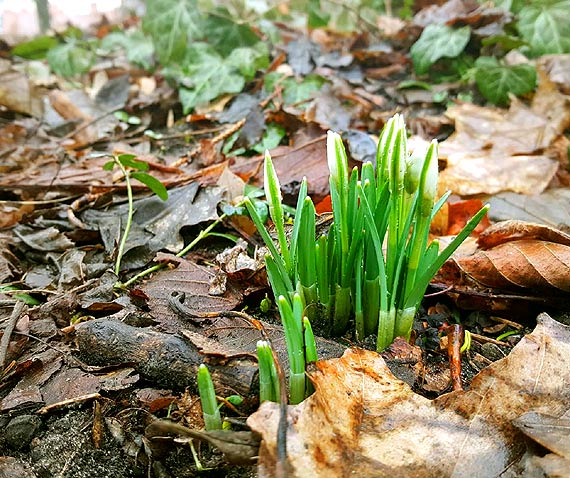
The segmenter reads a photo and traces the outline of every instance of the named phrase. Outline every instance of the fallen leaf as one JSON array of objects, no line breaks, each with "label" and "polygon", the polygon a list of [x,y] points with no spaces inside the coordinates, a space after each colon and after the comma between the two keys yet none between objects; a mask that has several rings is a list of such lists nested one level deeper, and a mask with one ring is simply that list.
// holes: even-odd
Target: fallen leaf
[{"label": "fallen leaf", "polygon": [[478,252],[474,255],[460,258],[456,262],[463,273],[483,286],[506,290],[530,289],[536,292],[544,292],[555,293],[556,290],[570,292],[570,247],[552,242],[536,240],[517,240],[500,244],[488,250]]},{"label": "fallen leaf", "polygon": [[514,98],[508,111],[492,108],[485,108],[470,104],[455,105],[447,110],[446,115],[455,121],[456,131],[440,145],[440,158],[446,161],[447,167],[440,175],[439,187],[443,190],[449,189],[460,195],[469,195],[483,193],[492,194],[504,191],[511,191],[527,194],[541,193],[548,185],[558,169],[558,163],[542,152],[548,149],[570,123],[570,110],[567,106],[567,100],[545,76],[540,72],[540,83],[530,108]]},{"label": "fallen leaf", "polygon": [[[570,355],[570,329],[542,313],[534,332],[519,342],[509,356],[494,363],[476,376],[469,391],[452,392],[432,401],[414,393],[409,386],[394,377],[379,354],[359,349],[348,349],[342,358],[318,362],[310,374],[317,392],[299,405],[288,407],[287,452],[291,477],[329,478],[355,476],[362,478],[383,476],[412,477],[497,477],[519,460],[524,452],[524,440],[511,421],[529,411],[560,414],[570,405],[570,390],[567,386]],[[248,420],[248,424],[262,435],[258,473],[261,478],[274,476],[277,454],[277,430],[279,419],[279,405],[266,402]]]},{"label": "fallen leaf", "polygon": [[556,189],[549,189],[539,194],[535,194],[531,196],[509,192],[503,192],[488,199],[491,206],[489,213],[490,218],[494,221],[503,221],[511,219],[533,222],[539,222],[546,225],[562,228],[570,226],[570,210],[567,205],[570,204],[570,190],[566,188],[560,188]]},{"label": "fallen leaf", "polygon": [[505,242],[523,239],[531,240],[529,239],[554,242],[563,245],[570,246],[570,234],[545,225],[516,220],[510,220],[495,224],[484,231],[478,238],[478,246],[482,249],[489,249]]}]

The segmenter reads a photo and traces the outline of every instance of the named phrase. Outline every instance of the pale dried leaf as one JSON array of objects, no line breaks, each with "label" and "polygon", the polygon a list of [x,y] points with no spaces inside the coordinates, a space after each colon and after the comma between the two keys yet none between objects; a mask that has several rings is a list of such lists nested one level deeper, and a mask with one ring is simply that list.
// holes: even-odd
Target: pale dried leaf
[{"label": "pale dried leaf", "polygon": [[[506,358],[498,361],[480,373],[473,381],[471,390],[451,393],[432,401],[418,395],[391,374],[382,359],[375,353],[358,349],[349,349],[341,359],[318,362],[311,374],[317,392],[301,404],[288,407],[287,450],[292,472],[290,476],[331,478],[353,476],[361,478],[385,476],[410,477],[496,477],[519,459],[524,451],[524,443],[512,420],[531,410],[561,416],[570,403],[569,371],[570,361],[570,329],[544,314],[539,317],[535,331],[520,342]],[[264,437],[260,450],[259,477],[274,476],[276,457],[276,441],[279,410],[277,404],[265,403],[247,422]]]},{"label": "pale dried leaf", "polygon": [[527,194],[534,194],[542,192],[553,178],[558,167],[557,162],[543,154],[570,123],[570,110],[566,96],[561,94],[542,72],[540,85],[530,108],[518,100],[513,100],[508,111],[494,108],[486,108],[470,104],[455,105],[448,109],[446,115],[455,122],[456,131],[445,141],[441,143],[440,157],[447,161],[447,166],[440,176],[440,187],[445,190],[450,189],[461,196],[483,193],[493,194],[502,191],[512,191]]}]

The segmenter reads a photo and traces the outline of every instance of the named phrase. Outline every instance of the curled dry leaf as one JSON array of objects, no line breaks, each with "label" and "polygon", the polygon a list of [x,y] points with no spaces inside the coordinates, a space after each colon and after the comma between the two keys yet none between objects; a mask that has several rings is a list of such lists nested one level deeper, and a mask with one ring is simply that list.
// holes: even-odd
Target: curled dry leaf
[{"label": "curled dry leaf", "polygon": [[507,290],[519,290],[523,288],[552,293],[559,291],[570,292],[570,235],[547,226],[513,220],[497,224],[486,230],[478,239],[479,247],[483,249],[472,255],[456,259],[456,264],[464,275],[485,286]]},{"label": "curled dry leaf", "polygon": [[[533,333],[522,340],[507,357],[494,363],[475,377],[471,390],[450,393],[432,401],[416,394],[405,384],[391,374],[382,358],[376,353],[359,349],[349,349],[342,358],[318,362],[310,375],[317,391],[301,404],[288,407],[287,451],[292,477],[338,478],[352,476],[362,478],[388,476],[407,477],[495,477],[517,464],[524,452],[524,440],[512,421],[529,411],[561,416],[570,404],[570,329],[542,313]],[[247,423],[262,435],[263,440],[260,449],[259,477],[274,477],[277,449],[278,405],[266,401]]]}]

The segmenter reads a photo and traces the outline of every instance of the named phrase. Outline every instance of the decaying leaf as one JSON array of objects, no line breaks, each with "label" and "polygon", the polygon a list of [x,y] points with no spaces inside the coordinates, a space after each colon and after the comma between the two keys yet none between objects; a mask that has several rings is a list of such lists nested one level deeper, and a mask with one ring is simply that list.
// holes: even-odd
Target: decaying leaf
[{"label": "decaying leaf", "polygon": [[456,259],[456,264],[464,274],[483,286],[516,291],[524,288],[553,294],[557,291],[570,292],[570,235],[546,226],[518,221],[504,221],[486,230],[478,239],[480,250],[474,254]]},{"label": "decaying leaf", "polygon": [[480,107],[472,104],[461,104],[449,108],[446,115],[455,121],[456,132],[442,143],[440,149],[440,157],[447,162],[447,166],[440,176],[440,187],[444,190],[450,189],[460,195],[469,195],[482,193],[492,194],[502,191],[511,191],[527,194],[537,194],[544,190],[554,176],[558,167],[557,163],[543,154],[568,125],[570,121],[570,112],[567,107],[567,100],[545,76],[541,73],[539,87],[530,108],[519,101],[513,100],[508,111]]},{"label": "decaying leaf", "polygon": [[[339,359],[318,362],[310,375],[317,391],[300,405],[288,407],[287,452],[292,476],[329,478],[355,476],[361,478],[385,476],[410,477],[495,477],[514,467],[524,452],[524,441],[512,421],[529,411],[561,416],[570,404],[569,370],[570,362],[570,329],[542,313],[533,333],[522,340],[507,357],[486,368],[473,380],[471,390],[450,393],[432,401],[418,395],[391,374],[382,359],[375,353],[358,349],[350,349]],[[259,473],[260,478],[274,476],[277,452],[276,443],[279,409],[278,405],[266,402],[248,421],[252,428],[262,434]]]}]

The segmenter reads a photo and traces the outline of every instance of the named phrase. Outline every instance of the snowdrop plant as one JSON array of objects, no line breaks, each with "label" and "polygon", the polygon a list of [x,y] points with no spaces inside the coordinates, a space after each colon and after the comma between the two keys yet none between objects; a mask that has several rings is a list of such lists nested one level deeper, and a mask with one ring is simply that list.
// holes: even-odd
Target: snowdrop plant
[{"label": "snowdrop plant", "polygon": [[278,240],[277,246],[250,204],[245,204],[269,251],[266,261],[268,275],[274,294],[278,297],[282,316],[285,304],[293,310],[294,299],[305,305],[306,315],[327,324],[326,331],[334,335],[344,334],[350,321],[354,321],[357,339],[362,339],[372,334],[376,335],[377,350],[383,350],[398,336],[409,338],[414,318],[430,281],[443,264],[475,228],[487,212],[488,206],[483,207],[445,249],[440,252],[438,240],[429,241],[430,223],[448,198],[449,193],[436,200],[438,176],[437,159],[437,142],[433,141],[425,152],[408,155],[406,130],[402,116],[396,115],[387,122],[380,136],[375,166],[369,162],[349,172],[346,153],[340,136],[332,131],[327,136],[327,152],[333,219],[328,233],[315,237],[315,209],[307,193],[306,179],[302,180],[291,238],[287,240],[284,224],[279,183],[270,156],[266,154],[264,165],[265,191]]}]

